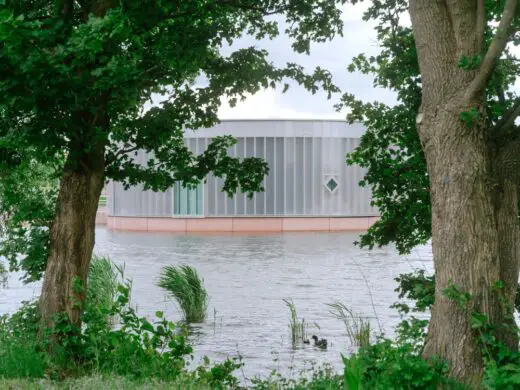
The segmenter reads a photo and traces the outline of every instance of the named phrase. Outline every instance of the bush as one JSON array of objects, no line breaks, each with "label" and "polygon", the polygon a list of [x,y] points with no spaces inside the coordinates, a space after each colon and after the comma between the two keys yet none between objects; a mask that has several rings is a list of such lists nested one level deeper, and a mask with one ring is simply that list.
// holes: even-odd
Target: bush
[{"label": "bush", "polygon": [[158,283],[158,286],[166,290],[177,302],[183,314],[185,320],[189,323],[194,323],[203,322],[206,317],[208,302],[208,296],[202,279],[194,268],[187,265],[182,265],[178,266],[168,266],[164,267]]},{"label": "bush", "polygon": [[257,390],[279,390],[283,389],[300,390],[335,390],[344,389],[343,384],[343,378],[335,372],[333,368],[326,364],[321,366],[313,366],[299,372],[297,378],[287,378],[283,376],[278,372],[274,371],[266,378],[262,378],[256,377],[251,380],[251,388]]},{"label": "bush", "polygon": [[455,388],[448,386],[452,383],[447,379],[448,371],[448,364],[435,360],[426,361],[417,352],[411,344],[396,344],[390,340],[380,340],[380,341],[366,348],[361,348],[358,355],[353,358],[359,359],[359,364],[361,372],[361,382],[366,389],[430,389],[435,390],[439,388]]},{"label": "bush", "polygon": [[380,337],[375,344],[361,347],[357,353],[347,358],[342,358],[345,365],[344,377],[346,389],[354,390],[365,389],[430,389],[435,390],[439,388],[448,389],[462,389],[463,387],[455,381],[449,378],[448,372],[449,368],[448,363],[435,359],[424,360],[422,353],[426,332],[427,321],[413,318],[408,321],[404,321],[397,327],[397,339],[394,341]]},{"label": "bush", "polygon": [[[1,317],[0,326],[0,378],[49,378],[56,380],[71,377],[82,377],[100,374],[109,377],[122,377],[139,383],[149,381],[173,384],[181,382],[199,386],[209,386],[213,388],[234,386],[239,382],[231,373],[242,365],[230,359],[212,366],[208,360],[194,371],[188,371],[188,361],[192,359],[192,348],[186,343],[186,330],[165,319],[162,312],[157,312],[155,322],[149,322],[146,318],[138,316],[136,312],[130,305],[130,282],[124,279],[118,286],[110,305],[106,299],[111,292],[110,288],[89,295],[82,317],[82,328],[78,329],[71,325],[65,316],[59,316],[54,319],[55,327],[39,333],[39,317],[36,303],[27,303],[14,315]],[[103,260],[90,270],[98,273],[99,281],[108,276],[113,277],[111,262]],[[118,327],[113,328],[109,318],[119,318]],[[53,340],[52,354],[48,354],[49,340]]]},{"label": "bush", "polygon": [[22,308],[12,316],[4,315],[0,317],[0,378],[40,378],[45,375],[48,365],[47,357],[37,340],[37,327],[39,318],[37,313],[37,306],[36,302],[24,302]]}]

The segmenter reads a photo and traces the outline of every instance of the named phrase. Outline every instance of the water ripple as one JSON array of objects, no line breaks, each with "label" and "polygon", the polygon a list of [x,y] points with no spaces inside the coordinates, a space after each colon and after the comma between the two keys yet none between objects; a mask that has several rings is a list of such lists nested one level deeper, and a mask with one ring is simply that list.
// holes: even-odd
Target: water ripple
[{"label": "water ripple", "polygon": [[[340,368],[340,352],[349,353],[352,349],[345,335],[343,324],[328,313],[327,302],[340,301],[371,320],[374,329],[378,321],[389,336],[400,317],[389,307],[396,299],[394,277],[418,268],[432,269],[432,256],[430,246],[420,247],[407,257],[400,256],[391,248],[381,248],[371,251],[361,250],[352,243],[359,238],[356,233],[289,233],[274,235],[186,235],[126,232],[117,232],[97,228],[95,252],[100,255],[107,255],[116,263],[125,265],[125,274],[133,280],[133,301],[140,313],[151,318],[157,310],[163,310],[169,319],[180,320],[176,305],[154,284],[163,265],[185,263],[194,266],[204,278],[210,297],[207,322],[195,326],[191,339],[195,346],[196,362],[204,355],[218,359],[239,354],[245,359],[244,376],[268,375],[271,369],[289,370],[292,365],[297,371],[309,362],[330,362]],[[308,345],[293,349],[290,342],[288,328],[289,313],[282,299],[292,298],[301,317],[310,325],[309,334],[315,333],[329,340],[331,345],[325,352]],[[22,301],[37,297],[40,288],[39,284],[23,285],[18,279],[20,275],[11,274],[8,281],[8,288],[0,290],[0,313],[16,311]]]}]

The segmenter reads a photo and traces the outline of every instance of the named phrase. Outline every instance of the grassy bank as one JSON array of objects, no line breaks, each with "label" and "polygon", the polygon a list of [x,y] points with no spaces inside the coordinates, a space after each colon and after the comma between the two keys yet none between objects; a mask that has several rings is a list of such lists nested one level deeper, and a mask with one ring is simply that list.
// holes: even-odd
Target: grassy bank
[{"label": "grassy bank", "polygon": [[174,382],[166,383],[158,381],[149,381],[137,382],[131,379],[123,377],[116,377],[90,376],[74,379],[68,379],[62,382],[51,381],[47,379],[31,380],[23,380],[19,379],[9,380],[0,380],[0,389],[19,390],[104,390],[108,389],[113,390],[138,390],[189,389],[211,389],[211,385],[206,385],[199,383],[195,385],[189,378],[185,379],[180,379]]}]

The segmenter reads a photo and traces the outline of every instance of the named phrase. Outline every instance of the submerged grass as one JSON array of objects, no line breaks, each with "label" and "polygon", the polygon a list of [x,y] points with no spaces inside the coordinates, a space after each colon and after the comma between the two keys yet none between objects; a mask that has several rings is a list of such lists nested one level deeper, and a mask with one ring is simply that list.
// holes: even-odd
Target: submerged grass
[{"label": "submerged grass", "polygon": [[303,343],[307,338],[307,325],[304,318],[300,320],[298,317],[296,309],[293,301],[291,300],[283,299],[284,302],[288,307],[290,311],[290,317],[289,328],[293,345],[299,343]]},{"label": "submerged grass", "polygon": [[193,267],[186,265],[181,265],[177,266],[165,266],[162,271],[161,275],[158,282],[158,286],[166,290],[177,302],[181,310],[185,320],[189,323],[194,323],[203,322],[206,318],[208,302],[208,295],[204,285],[203,279],[199,276],[197,272]]},{"label": "submerged grass", "polygon": [[326,305],[330,307],[329,313],[344,323],[347,335],[352,345],[359,347],[365,347],[370,345],[371,341],[371,328],[370,321],[366,318],[355,314],[352,310],[342,303],[337,302]]}]

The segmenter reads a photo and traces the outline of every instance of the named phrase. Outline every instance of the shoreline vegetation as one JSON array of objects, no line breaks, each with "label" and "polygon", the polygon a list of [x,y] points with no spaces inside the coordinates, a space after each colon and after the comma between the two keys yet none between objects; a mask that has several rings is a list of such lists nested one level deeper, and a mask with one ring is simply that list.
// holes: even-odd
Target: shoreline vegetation
[{"label": "shoreline vegetation", "polygon": [[[57,317],[55,327],[46,331],[43,337],[38,337],[39,319],[36,302],[26,302],[18,312],[0,317],[0,388],[13,389],[194,389],[345,389],[353,390],[372,389],[435,389],[441,386],[447,389],[461,389],[468,388],[448,377],[449,363],[436,359],[423,360],[422,353],[425,339],[427,322],[413,316],[413,312],[427,312],[433,303],[434,283],[433,278],[422,273],[401,275],[397,280],[399,284],[396,290],[404,300],[393,305],[403,318],[392,341],[374,333],[369,320],[358,315],[345,305],[338,302],[328,305],[330,314],[343,323],[355,352],[349,356],[341,356],[344,366],[343,372],[337,372],[327,364],[312,367],[289,376],[274,371],[262,377],[247,378],[240,376],[240,370],[246,362],[239,357],[213,363],[205,357],[200,365],[194,364],[192,347],[188,344],[188,328],[185,324],[168,321],[162,312],[157,312],[154,321],[140,316],[131,306],[131,281],[124,276],[124,268],[113,264],[109,259],[94,257],[90,266],[89,281],[94,288],[90,290],[82,317],[83,327],[77,330],[68,322]],[[502,370],[496,359],[491,357],[487,363],[483,384],[489,389],[515,388],[501,386],[509,380],[509,370]],[[299,318],[292,300],[283,299],[289,310],[289,332],[296,344],[306,342],[308,330],[304,320]],[[203,300],[207,303],[208,296],[195,269],[190,268],[189,273],[196,276]],[[49,339],[60,340],[53,354],[48,353],[46,346]],[[482,335],[489,335],[491,330],[482,328]],[[171,267],[178,271],[187,270],[182,267]],[[456,294],[452,291],[451,296],[457,299]],[[520,365],[513,367],[520,372]],[[514,360],[518,357],[507,355]]]}]

